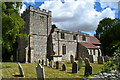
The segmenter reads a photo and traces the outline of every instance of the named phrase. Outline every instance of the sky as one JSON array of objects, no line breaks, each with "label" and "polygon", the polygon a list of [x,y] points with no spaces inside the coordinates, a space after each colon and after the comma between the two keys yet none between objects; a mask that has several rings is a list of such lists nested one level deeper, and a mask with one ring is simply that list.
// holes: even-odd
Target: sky
[{"label": "sky", "polygon": [[[115,19],[113,18],[118,18],[118,0],[114,1],[114,2],[110,0],[106,1],[108,0],[23,0],[23,5],[21,11],[20,9],[20,13],[24,13],[22,12],[25,11],[26,7],[27,9],[29,5],[35,6],[33,7],[35,8],[39,7],[39,8],[48,10],[52,11],[52,24],[55,24],[58,28],[66,30],[75,31],[79,31],[89,34],[93,36],[95,33],[96,28],[97,30],[97,25],[99,24],[99,20],[100,21],[104,18],[110,18]],[[104,2],[105,1],[107,2]]]}]

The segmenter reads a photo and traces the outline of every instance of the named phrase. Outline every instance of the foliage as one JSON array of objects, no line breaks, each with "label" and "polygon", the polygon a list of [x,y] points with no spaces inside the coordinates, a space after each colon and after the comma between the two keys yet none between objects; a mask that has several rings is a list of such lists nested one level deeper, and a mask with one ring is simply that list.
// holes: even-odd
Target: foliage
[{"label": "foliage", "polygon": [[120,34],[120,26],[119,28],[120,24],[120,20],[119,19],[115,19],[105,18],[104,19],[100,21],[97,29],[96,32],[95,36],[99,39],[103,46],[103,48],[105,55],[107,55],[111,56],[115,51],[115,49],[111,49],[113,45],[114,44],[120,41],[119,32]]},{"label": "foliage", "polygon": [[20,34],[20,31],[23,27],[25,23],[23,19],[21,18],[19,14],[19,10],[22,5],[22,3],[18,2],[17,3],[13,2],[3,2],[2,5],[2,46],[3,52],[2,56],[3,54],[3,59],[4,61],[5,57],[9,57],[10,60],[10,56],[15,54],[17,49],[17,39],[20,38],[26,38],[27,40],[27,35],[25,34]]},{"label": "foliage", "polygon": [[54,24],[53,23],[52,28],[56,28],[58,27]]},{"label": "foliage", "polygon": [[110,58],[109,61],[104,64],[103,71],[101,72],[111,72],[112,70],[116,70],[120,71],[120,42],[116,43],[118,44],[114,44],[113,48],[117,48],[114,54],[113,53],[113,57]]}]

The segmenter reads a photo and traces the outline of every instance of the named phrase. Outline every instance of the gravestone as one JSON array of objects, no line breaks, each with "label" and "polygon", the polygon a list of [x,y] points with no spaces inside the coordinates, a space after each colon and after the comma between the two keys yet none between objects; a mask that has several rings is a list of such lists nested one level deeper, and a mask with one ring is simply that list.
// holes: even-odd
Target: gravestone
[{"label": "gravestone", "polygon": [[50,62],[50,67],[53,68],[54,62],[52,59]]},{"label": "gravestone", "polygon": [[59,69],[59,63],[60,62],[56,61],[56,69]]},{"label": "gravestone", "polygon": [[20,63],[18,63],[18,68],[20,73],[20,77],[24,77],[24,72],[22,67]]},{"label": "gravestone", "polygon": [[82,66],[82,61],[83,61],[81,57],[79,55],[78,60],[78,69],[79,71]]},{"label": "gravestone", "polygon": [[84,60],[85,64],[85,68],[84,75],[87,76],[92,74],[92,67],[90,66],[90,62],[88,58],[85,58]]},{"label": "gravestone", "polygon": [[62,71],[66,71],[66,65],[64,63],[62,66]]},{"label": "gravestone", "polygon": [[72,54],[70,57],[71,64],[72,63],[74,62],[74,58]]},{"label": "gravestone", "polygon": [[104,56],[104,62],[105,62],[109,61],[109,57],[108,56]]},{"label": "gravestone", "polygon": [[77,73],[78,71],[78,66],[76,62],[73,62],[72,65],[72,73]]},{"label": "gravestone", "polygon": [[89,55],[89,58],[88,56],[90,63],[94,63],[93,56],[94,55]]},{"label": "gravestone", "polygon": [[40,65],[41,61],[39,58],[39,63]]},{"label": "gravestone", "polygon": [[42,65],[46,64],[45,63],[43,58],[42,61]]},{"label": "gravestone", "polygon": [[103,64],[104,61],[102,56],[98,56],[98,64]]},{"label": "gravestone", "polygon": [[46,66],[48,66],[48,62],[49,62],[47,58],[46,60]]},{"label": "gravestone", "polygon": [[90,62],[88,58],[84,58],[85,66],[90,66]]},{"label": "gravestone", "polygon": [[44,69],[41,65],[42,64],[38,64],[36,67],[37,80],[45,80],[45,76]]}]

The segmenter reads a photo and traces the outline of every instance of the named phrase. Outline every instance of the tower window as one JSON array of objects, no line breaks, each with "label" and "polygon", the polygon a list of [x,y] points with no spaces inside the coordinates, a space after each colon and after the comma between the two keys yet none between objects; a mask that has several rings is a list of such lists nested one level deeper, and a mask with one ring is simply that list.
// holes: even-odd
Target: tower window
[{"label": "tower window", "polygon": [[65,34],[63,33],[61,33],[61,39],[65,39]]},{"label": "tower window", "polygon": [[77,36],[75,35],[73,35],[73,40],[77,40]]}]

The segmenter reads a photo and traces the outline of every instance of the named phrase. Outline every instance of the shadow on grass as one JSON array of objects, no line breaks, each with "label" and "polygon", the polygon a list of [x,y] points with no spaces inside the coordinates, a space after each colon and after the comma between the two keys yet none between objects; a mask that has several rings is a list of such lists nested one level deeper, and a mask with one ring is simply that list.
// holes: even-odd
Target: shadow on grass
[{"label": "shadow on grass", "polygon": [[25,77],[22,75],[12,75],[15,77]]}]

